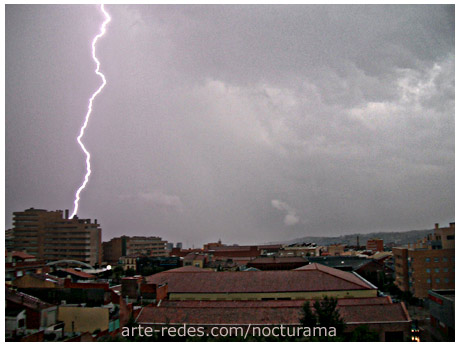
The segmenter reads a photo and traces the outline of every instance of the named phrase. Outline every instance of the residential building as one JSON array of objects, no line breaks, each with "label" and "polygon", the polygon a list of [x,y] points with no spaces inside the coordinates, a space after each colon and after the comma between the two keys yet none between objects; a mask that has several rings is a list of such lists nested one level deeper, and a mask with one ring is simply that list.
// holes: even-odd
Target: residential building
[{"label": "residential building", "polygon": [[332,244],[327,247],[327,253],[331,256],[338,256],[342,255],[345,251],[345,247],[347,247],[343,244]]},{"label": "residential building", "polygon": [[45,273],[49,272],[50,268],[46,264],[44,260],[39,260],[34,256],[24,252],[18,251],[11,252],[7,252],[5,262],[5,278],[7,281],[16,279],[24,275],[31,274],[38,274]]},{"label": "residential building", "polygon": [[104,261],[110,264],[117,264],[122,256],[138,255],[153,256],[157,257],[168,256],[169,251],[166,249],[167,241],[161,239],[161,237],[153,236],[135,236],[131,237],[127,236],[114,238],[107,242],[103,242]]},{"label": "residential building", "polygon": [[13,229],[9,229],[5,231],[5,247],[7,251],[13,251],[14,247],[14,234]]},{"label": "residential building", "polygon": [[303,257],[284,257],[267,256],[263,257],[259,257],[248,262],[247,267],[255,268],[261,270],[289,270],[298,268],[308,264],[308,260]]},{"label": "residential building", "polygon": [[393,248],[394,261],[395,267],[395,284],[403,291],[410,291],[418,298],[427,298],[429,290],[455,289],[455,257],[454,240],[455,224],[451,223],[447,228],[439,228],[437,223],[432,234],[409,247],[397,247]]},{"label": "residential building", "polygon": [[319,247],[314,243],[296,243],[294,244],[286,245],[281,248],[278,252],[280,257],[289,257],[310,256],[319,256],[321,247]]},{"label": "residential building", "polygon": [[138,255],[126,255],[128,256],[123,256],[119,258],[119,263],[122,267],[124,271],[129,270],[127,269],[132,269],[135,271],[137,271],[137,261]]},{"label": "residential building", "polygon": [[192,266],[202,268],[204,267],[208,260],[208,256],[203,254],[197,253],[189,253],[184,257],[183,261],[183,265],[186,266]]},{"label": "residential building", "polygon": [[101,237],[101,229],[96,219],[93,223],[90,219],[80,219],[76,216],[69,220],[67,209],[64,216],[62,210],[52,211],[31,208],[21,212],[14,212],[13,222],[14,226],[13,230],[14,238],[13,247],[15,251],[25,251],[28,253],[48,262],[59,260],[76,260],[87,263],[94,266],[100,264],[102,260]]},{"label": "residential building", "polygon": [[366,250],[369,250],[375,252],[383,252],[384,250],[384,244],[383,239],[368,239],[367,241]]},{"label": "residential building", "polygon": [[430,322],[432,327],[436,330],[441,332],[443,341],[455,341],[455,290],[428,290],[428,307],[430,314]]},{"label": "residential building", "polygon": [[[16,315],[15,320],[18,320],[18,324],[21,329],[24,325],[27,333],[34,333],[41,330],[45,330],[51,332],[56,331],[64,327],[57,322],[57,306],[50,304],[30,295],[16,291],[7,287],[5,293],[6,307],[6,311],[13,309],[20,311],[25,310],[25,314]],[[20,322],[19,320],[25,315],[25,322]]]}]

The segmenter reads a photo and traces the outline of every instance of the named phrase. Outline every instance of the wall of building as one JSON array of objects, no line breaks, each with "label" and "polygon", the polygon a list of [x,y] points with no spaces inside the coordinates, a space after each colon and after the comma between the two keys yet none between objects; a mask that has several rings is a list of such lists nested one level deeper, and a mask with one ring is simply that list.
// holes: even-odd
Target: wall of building
[{"label": "wall of building", "polygon": [[58,320],[65,322],[64,332],[68,333],[73,332],[92,332],[98,329],[102,331],[108,330],[109,326],[109,309],[100,307],[80,307],[58,306]]},{"label": "wall of building", "polygon": [[399,287],[400,290],[405,291],[409,291],[408,274],[408,248],[397,248],[395,247],[391,250],[393,251],[395,270],[395,285]]},{"label": "wall of building", "polygon": [[47,261],[51,261],[63,259],[70,259],[77,260],[94,265],[102,262],[101,235],[101,230],[96,220],[92,223],[90,219],[68,219],[68,211],[63,215],[63,211],[50,211],[30,208],[23,212],[13,212],[14,234],[14,251],[25,251]]},{"label": "wall of building", "polygon": [[408,250],[409,263],[408,261],[409,273],[409,288],[416,298],[424,298],[428,297],[428,290],[433,289],[451,289],[455,288],[455,249],[425,250],[417,250]]},{"label": "wall of building", "polygon": [[57,287],[57,284],[53,282],[47,280],[43,280],[27,275],[18,278],[12,282],[12,285],[19,288],[53,288]]}]

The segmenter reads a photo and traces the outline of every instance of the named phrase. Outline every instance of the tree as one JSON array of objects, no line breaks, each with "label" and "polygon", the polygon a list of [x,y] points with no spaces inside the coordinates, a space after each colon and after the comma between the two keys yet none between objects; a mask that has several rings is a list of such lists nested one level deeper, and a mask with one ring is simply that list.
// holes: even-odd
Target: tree
[{"label": "tree", "polygon": [[[335,328],[337,337],[341,337],[345,328],[345,323],[337,309],[337,299],[326,296],[321,300],[316,300],[313,306],[313,311],[311,308],[310,302],[306,302],[303,306],[302,311],[303,313],[300,321],[303,326],[312,328],[317,326],[320,327],[326,327],[329,331],[329,328]],[[310,340],[319,340],[317,341],[329,340],[328,336],[323,337],[314,337]]]},{"label": "tree", "polygon": [[350,340],[346,340],[349,341],[355,341],[362,342],[366,341],[371,342],[380,341],[378,332],[371,330],[370,329],[368,325],[361,325],[356,328],[355,329],[351,335]]},{"label": "tree", "polygon": [[133,276],[137,274],[136,273],[135,269],[131,268],[129,268],[125,271],[125,275],[131,277],[129,276]]}]

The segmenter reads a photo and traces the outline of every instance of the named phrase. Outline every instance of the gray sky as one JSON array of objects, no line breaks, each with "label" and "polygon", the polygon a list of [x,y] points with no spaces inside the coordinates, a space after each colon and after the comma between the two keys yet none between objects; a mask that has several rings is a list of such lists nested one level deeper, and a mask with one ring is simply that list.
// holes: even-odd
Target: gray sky
[{"label": "gray sky", "polygon": [[[108,84],[94,102],[93,112],[83,141],[92,155],[92,176],[81,196],[79,217],[97,219],[102,225],[104,241],[119,235],[158,235],[167,240],[196,246],[221,238],[223,242],[244,244],[293,239],[302,236],[330,236],[357,232],[396,231],[428,228],[454,221],[454,6],[310,6],[247,6],[110,5],[105,7],[112,17],[105,36],[98,41],[97,53]],[[104,18],[96,5],[82,6],[6,5],[6,228],[11,227],[12,212],[31,207],[49,209],[73,209],[74,195],[85,175],[85,156],[75,140],[85,117],[88,99],[100,84],[89,47]]]}]

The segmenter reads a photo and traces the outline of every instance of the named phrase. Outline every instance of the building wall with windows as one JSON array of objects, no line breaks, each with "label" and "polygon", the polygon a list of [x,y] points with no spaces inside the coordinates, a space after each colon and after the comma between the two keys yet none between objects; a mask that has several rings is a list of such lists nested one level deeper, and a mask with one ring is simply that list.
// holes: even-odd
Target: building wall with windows
[{"label": "building wall with windows", "polygon": [[384,244],[383,239],[369,239],[368,241],[367,239],[366,249],[369,250],[376,252],[383,252],[384,250]]},{"label": "building wall with windows", "polygon": [[93,223],[90,219],[79,219],[77,216],[72,219],[68,219],[68,210],[65,211],[65,217],[62,210],[54,211],[49,211],[41,209],[30,208],[22,212],[13,212],[13,226],[14,239],[13,248],[16,251],[24,251],[48,262],[63,259],[70,259],[82,261],[91,265],[100,264],[102,260],[101,235],[101,229],[96,219]]},{"label": "building wall with windows", "polygon": [[428,290],[435,289],[451,289],[455,288],[455,249],[423,250],[416,249],[408,251],[408,266],[409,288],[416,298],[424,298],[428,297]]},{"label": "building wall with windows", "polygon": [[142,255],[156,257],[168,256],[169,252],[166,247],[167,241],[161,239],[161,237],[151,236],[147,237],[141,236],[135,236],[131,237],[125,236],[114,238],[107,242],[103,242],[104,255],[103,257],[104,261],[110,264],[115,264],[119,263],[120,258],[124,256],[131,256]]},{"label": "building wall with windows", "polygon": [[403,291],[410,291],[418,298],[428,298],[428,290],[436,290],[451,289],[455,288],[455,250],[453,245],[455,228],[455,224],[451,223],[449,227],[441,228],[436,224],[433,234],[418,242],[411,247],[403,248],[393,248],[395,268],[395,284]]}]

